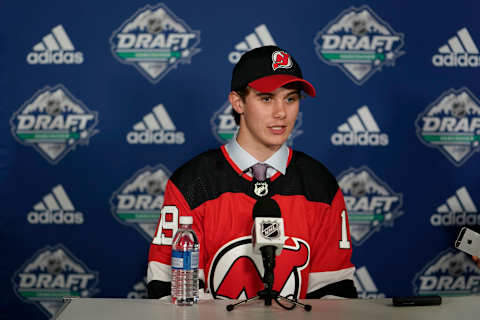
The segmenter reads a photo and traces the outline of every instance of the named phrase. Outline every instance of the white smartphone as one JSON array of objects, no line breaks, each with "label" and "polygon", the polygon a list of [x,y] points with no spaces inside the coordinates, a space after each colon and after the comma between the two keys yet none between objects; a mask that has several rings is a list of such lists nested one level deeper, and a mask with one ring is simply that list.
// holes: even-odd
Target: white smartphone
[{"label": "white smartphone", "polygon": [[480,234],[473,231],[473,230],[463,227],[460,232],[455,243],[455,247],[460,250],[474,256],[480,256]]}]

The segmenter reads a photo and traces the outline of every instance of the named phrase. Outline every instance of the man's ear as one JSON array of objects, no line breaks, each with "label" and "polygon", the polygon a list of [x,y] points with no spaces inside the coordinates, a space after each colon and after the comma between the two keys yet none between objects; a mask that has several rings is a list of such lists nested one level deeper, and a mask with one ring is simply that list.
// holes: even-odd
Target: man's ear
[{"label": "man's ear", "polygon": [[233,108],[237,113],[242,114],[243,114],[244,110],[243,111],[244,104],[243,100],[237,92],[233,91],[231,91],[228,97],[231,104]]}]

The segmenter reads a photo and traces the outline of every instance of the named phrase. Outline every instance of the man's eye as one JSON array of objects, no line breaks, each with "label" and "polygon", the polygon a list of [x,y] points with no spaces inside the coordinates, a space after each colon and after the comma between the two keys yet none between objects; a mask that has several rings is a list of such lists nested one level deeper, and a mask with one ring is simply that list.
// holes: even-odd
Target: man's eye
[{"label": "man's eye", "polygon": [[288,103],[296,102],[299,98],[297,97],[299,96],[289,96],[291,97],[287,97],[286,99]]},{"label": "man's eye", "polygon": [[271,101],[271,97],[267,96],[263,96],[265,97],[262,97],[262,101],[266,102],[270,102]]}]

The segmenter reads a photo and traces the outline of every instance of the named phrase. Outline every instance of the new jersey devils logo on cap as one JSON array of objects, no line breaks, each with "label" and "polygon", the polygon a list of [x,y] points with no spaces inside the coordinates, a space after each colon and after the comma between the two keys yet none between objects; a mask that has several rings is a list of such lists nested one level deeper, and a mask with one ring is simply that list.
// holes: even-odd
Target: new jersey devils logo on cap
[{"label": "new jersey devils logo on cap", "polygon": [[272,55],[272,66],[273,70],[275,70],[279,68],[283,68],[287,69],[292,67],[293,63],[291,58],[289,54],[284,51],[275,51]]}]

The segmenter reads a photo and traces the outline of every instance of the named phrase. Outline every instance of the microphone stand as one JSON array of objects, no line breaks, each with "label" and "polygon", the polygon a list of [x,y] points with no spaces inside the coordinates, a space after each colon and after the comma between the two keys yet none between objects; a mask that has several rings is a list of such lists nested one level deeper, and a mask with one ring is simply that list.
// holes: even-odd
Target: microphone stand
[{"label": "microphone stand", "polygon": [[[280,306],[288,310],[294,309],[297,305],[302,307],[307,311],[311,311],[312,307],[308,304],[304,304],[299,302],[294,299],[282,296],[281,296],[279,292],[273,289],[274,278],[275,256],[275,247],[271,246],[267,246],[260,248],[265,271],[262,281],[264,284],[264,289],[257,292],[257,296],[252,297],[233,304],[230,304],[226,306],[227,311],[232,311],[237,305],[244,304],[254,300],[261,299],[265,301],[265,306],[272,306],[272,299]],[[292,305],[288,307],[279,302],[278,299],[281,299],[290,302]]]}]

